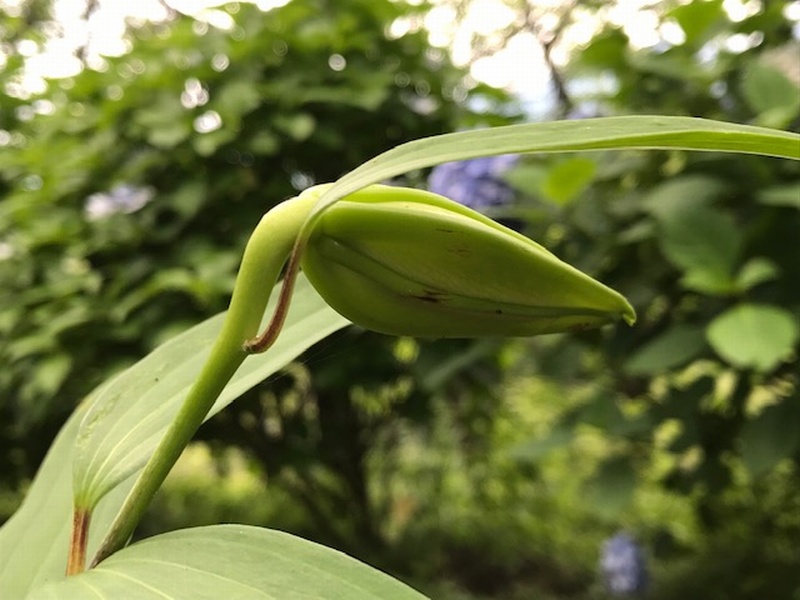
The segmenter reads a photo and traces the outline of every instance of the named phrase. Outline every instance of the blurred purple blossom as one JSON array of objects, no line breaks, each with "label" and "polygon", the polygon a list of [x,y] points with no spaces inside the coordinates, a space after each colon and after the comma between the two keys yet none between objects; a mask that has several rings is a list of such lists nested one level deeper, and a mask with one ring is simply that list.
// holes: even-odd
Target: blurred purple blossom
[{"label": "blurred purple blossom", "polygon": [[433,169],[428,180],[429,191],[442,195],[470,208],[480,211],[494,207],[506,205],[512,202],[515,194],[513,190],[502,178],[503,174],[517,163],[519,156],[514,154],[504,154],[442,164]]},{"label": "blurred purple blossom", "polygon": [[647,585],[647,572],[644,554],[634,539],[626,533],[620,532],[605,541],[602,547],[600,565],[605,584],[610,593],[614,595],[630,595],[643,592]]},{"label": "blurred purple blossom", "polygon": [[129,214],[139,210],[152,200],[155,192],[150,188],[137,187],[129,184],[115,185],[109,192],[101,192],[90,195],[87,199],[84,208],[87,220],[94,221],[106,218],[117,213]]}]

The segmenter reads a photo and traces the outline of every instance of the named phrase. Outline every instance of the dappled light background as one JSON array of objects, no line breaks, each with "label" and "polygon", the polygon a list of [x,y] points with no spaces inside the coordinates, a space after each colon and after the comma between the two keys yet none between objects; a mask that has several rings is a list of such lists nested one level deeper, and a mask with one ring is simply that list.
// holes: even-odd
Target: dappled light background
[{"label": "dappled light background", "polygon": [[[740,155],[640,152],[491,157],[407,174],[402,183],[446,194],[532,237],[559,256],[628,296],[640,316],[636,326],[522,340],[401,340],[351,327],[331,336],[207,423],[173,472],[136,535],[207,523],[244,522],[282,529],[339,548],[443,600],[592,599],[621,595],[654,598],[788,598],[800,588],[800,368],[800,266],[796,251],[800,222],[800,170],[786,161]],[[265,0],[249,3],[178,0],[0,0],[0,522],[13,514],[59,427],[92,388],[178,332],[226,308],[244,243],[266,209],[316,183],[332,181],[375,155],[405,141],[444,132],[530,121],[632,114],[690,115],[797,131],[800,124],[800,2],[756,0],[547,0]]]}]

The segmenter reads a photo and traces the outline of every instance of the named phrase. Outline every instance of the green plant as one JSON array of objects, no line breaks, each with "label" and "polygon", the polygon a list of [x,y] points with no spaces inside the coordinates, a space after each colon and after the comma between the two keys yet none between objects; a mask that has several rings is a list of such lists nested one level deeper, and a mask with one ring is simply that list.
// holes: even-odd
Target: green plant
[{"label": "green plant", "polygon": [[[665,148],[753,153],[800,160],[800,136],[774,130],[678,117],[626,117],[513,126],[433,137],[402,145],[364,164],[330,186],[280,208],[262,220],[270,235],[257,230],[247,249],[229,313],[214,318],[169,341],[122,374],[99,386],[64,426],[19,512],[0,530],[0,554],[10,557],[0,573],[0,585],[12,597],[48,598],[103,597],[158,597],[168,593],[182,597],[217,597],[247,589],[288,598],[417,598],[421,595],[402,584],[336,552],[275,532],[251,527],[215,526],[169,533],[123,548],[143,511],[203,419],[222,408],[314,342],[347,324],[298,273],[305,253],[315,250],[315,234],[325,233],[326,216],[336,214],[337,202],[377,194],[368,187],[395,175],[448,161],[513,152],[558,152],[631,148]],[[590,292],[585,306],[606,312],[608,318],[633,316],[629,305],[617,294],[560,263],[551,293],[557,304],[565,282],[573,280],[579,293]],[[514,247],[524,243],[514,234],[469,211],[429,200],[428,205],[457,216],[454,225],[480,223],[491,230],[490,239],[473,232],[481,249],[488,239],[515,240]],[[292,252],[277,301],[266,307],[269,351],[246,361],[246,349],[261,348],[262,343],[245,345],[256,333],[275,278],[288,253]],[[67,570],[80,573],[87,549],[97,550],[94,569],[63,579],[67,545],[71,550]],[[364,293],[350,317],[371,321],[372,299]],[[529,241],[532,274],[540,267],[544,250]],[[470,294],[485,294],[496,281],[471,281]],[[360,273],[383,283],[392,278],[374,266]],[[392,304],[376,305],[381,318],[398,308]],[[509,334],[508,328],[490,327],[480,334]],[[410,322],[388,315],[401,332]],[[443,229],[412,241],[450,233]],[[397,198],[419,194],[398,189]],[[549,330],[570,329],[575,321]],[[391,212],[383,227],[398,217]],[[524,318],[543,318],[534,311]],[[444,312],[441,319],[459,319]],[[431,266],[442,260],[431,255]]]}]

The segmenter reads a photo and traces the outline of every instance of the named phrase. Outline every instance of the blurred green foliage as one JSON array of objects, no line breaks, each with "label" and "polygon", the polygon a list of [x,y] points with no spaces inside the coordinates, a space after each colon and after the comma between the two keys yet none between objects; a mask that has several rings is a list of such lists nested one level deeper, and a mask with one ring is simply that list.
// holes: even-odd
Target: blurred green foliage
[{"label": "blurred green foliage", "polygon": [[[325,340],[273,382],[265,383],[203,427],[200,435],[215,460],[193,452],[154,504],[143,534],[185,525],[232,520],[280,526],[345,550],[412,580],[436,598],[604,598],[596,573],[598,545],[619,526],[637,533],[653,558],[653,598],[787,598],[800,587],[796,541],[800,535],[800,368],[800,269],[796,249],[800,226],[800,174],[796,165],[767,158],[674,152],[528,157],[507,176],[521,198],[509,215],[556,254],[626,294],[641,316],[635,328],[512,342],[396,340],[351,328]],[[396,17],[420,18],[426,8],[375,0],[297,0],[265,14],[246,4],[225,7],[237,25],[226,31],[178,14],[170,21],[130,29],[131,51],[70,78],[50,81],[47,91],[32,98],[13,92],[23,64],[15,43],[43,39],[50,3],[29,1],[22,17],[0,16],[7,62],[1,72],[0,193],[0,471],[6,490],[16,490],[30,476],[65,416],[97,382],[146,353],[170,334],[224,308],[244,241],[263,211],[307,184],[330,180],[394,144],[431,133],[508,119],[508,105],[480,118],[455,101],[466,93],[463,74],[420,33],[389,37],[386,26]],[[800,123],[799,47],[783,2],[762,2],[744,18],[731,19],[721,0],[660,3],[655,17],[681,30],[683,42],[638,49],[604,10],[605,2],[581,2],[558,17],[598,19],[599,30],[556,75],[564,87],[554,114],[684,114],[798,130]],[[91,195],[130,202],[144,192],[145,206],[96,218],[87,209]],[[469,95],[500,103],[504,94],[478,86]],[[2,509],[13,510],[13,492],[3,492]],[[508,2],[522,14],[529,3]]]},{"label": "blurred green foliage", "polygon": [[331,180],[383,150],[406,140],[453,129],[465,111],[451,99],[462,84],[462,73],[452,67],[443,53],[431,51],[422,32],[394,38],[385,34],[389,22],[420,9],[386,1],[351,1],[335,8],[323,0],[296,2],[265,12],[249,4],[226,5],[234,26],[221,29],[177,13],[167,22],[138,24],[125,34],[131,51],[117,58],[96,58],[76,76],[48,81],[45,92],[33,94],[21,87],[23,62],[18,49],[23,41],[40,43],[53,27],[47,2],[24,3],[20,16],[0,16],[7,64],[0,74],[2,151],[0,155],[0,283],[0,409],[4,446],[0,469],[11,482],[30,477],[58,427],[80,398],[111,373],[136,360],[173,333],[225,308],[244,243],[263,212],[311,183]]},{"label": "blurred green foliage", "polygon": [[[580,404],[565,409],[549,430],[521,447],[521,456],[537,463],[545,451],[576,446],[580,433],[591,427],[607,441],[595,470],[582,488],[603,522],[637,531],[654,551],[658,565],[652,597],[787,598],[800,586],[796,568],[800,557],[787,541],[800,535],[796,495],[800,487],[800,368],[800,294],[796,239],[800,231],[800,168],[785,161],[723,155],[672,152],[532,158],[508,176],[524,197],[515,212],[528,219],[530,233],[562,257],[626,294],[641,317],[634,328],[576,337],[534,340],[526,346],[526,369],[557,380],[592,384],[592,393]],[[577,52],[561,77],[582,91],[570,97],[574,115],[657,113],[690,115],[797,130],[800,125],[800,48],[783,3],[767,3],[744,18],[732,20],[721,1],[666,3],[659,23],[680,26],[683,42],[636,49],[622,29],[610,23]],[[687,516],[675,521],[652,517],[661,502],[652,502],[655,493],[692,508],[693,533],[687,532]]]}]

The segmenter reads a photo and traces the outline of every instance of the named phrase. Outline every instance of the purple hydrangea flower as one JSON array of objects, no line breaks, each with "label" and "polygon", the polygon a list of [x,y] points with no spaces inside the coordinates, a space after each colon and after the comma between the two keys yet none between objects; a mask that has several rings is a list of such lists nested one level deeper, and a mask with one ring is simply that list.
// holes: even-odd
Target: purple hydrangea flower
[{"label": "purple hydrangea flower", "polygon": [[428,180],[429,191],[445,196],[463,205],[478,211],[509,204],[514,198],[514,191],[502,178],[503,174],[517,163],[519,155],[505,154],[447,163],[436,166],[432,171]]},{"label": "purple hydrangea flower", "polygon": [[600,566],[607,589],[614,595],[630,595],[643,592],[647,585],[647,572],[644,554],[640,547],[630,535],[621,532],[606,540],[603,544],[600,561]]},{"label": "purple hydrangea flower", "polygon": [[154,196],[154,191],[150,188],[142,188],[127,184],[115,185],[109,192],[103,192],[92,194],[87,198],[84,209],[86,218],[91,221],[103,219],[117,213],[129,214],[138,211],[151,201]]}]

